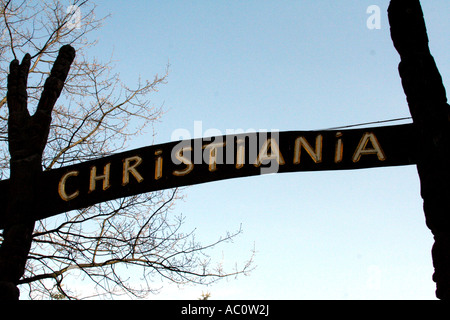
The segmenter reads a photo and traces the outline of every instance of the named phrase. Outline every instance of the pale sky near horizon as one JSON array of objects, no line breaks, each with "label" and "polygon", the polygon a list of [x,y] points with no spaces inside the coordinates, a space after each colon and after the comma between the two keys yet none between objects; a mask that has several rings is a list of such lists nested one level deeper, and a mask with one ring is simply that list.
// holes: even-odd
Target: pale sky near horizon
[{"label": "pale sky near horizon", "polygon": [[[388,0],[281,0],[152,1],[146,0],[123,1],[111,0],[98,2],[97,15],[112,14],[96,34],[100,44],[87,54],[107,60],[112,54],[123,81],[131,86],[139,77],[152,79],[155,73],[161,74],[170,62],[169,82],[153,95],[153,104],[167,107],[167,112],[155,127],[156,137],[149,135],[137,138],[129,148],[170,141],[173,132],[180,128],[189,130],[194,135],[194,122],[199,121],[204,132],[212,128],[225,134],[227,129],[287,130],[310,130],[405,117],[410,115],[397,70],[399,57],[392,44],[387,17]],[[211,292],[211,299],[435,299],[431,253],[432,237],[425,224],[419,189],[419,180],[414,166],[346,171],[277,174],[221,181],[184,188],[185,200],[177,203],[173,213],[186,216],[186,232],[196,228],[197,239],[205,243],[216,241],[217,237],[242,226],[243,234],[231,242],[211,251],[212,257],[228,266],[244,263],[254,246],[256,268],[249,276],[223,280],[209,287],[189,286],[181,289],[164,282],[160,294],[150,299],[196,299],[204,292]],[[450,82],[450,45],[448,41],[450,4],[449,0],[421,0],[433,53],[447,89]],[[381,9],[380,29],[369,29],[367,7],[375,5]]]}]

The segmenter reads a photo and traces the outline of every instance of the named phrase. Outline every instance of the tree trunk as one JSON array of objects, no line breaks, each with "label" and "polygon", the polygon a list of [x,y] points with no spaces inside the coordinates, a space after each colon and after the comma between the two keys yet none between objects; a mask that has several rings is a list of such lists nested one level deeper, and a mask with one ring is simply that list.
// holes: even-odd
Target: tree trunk
[{"label": "tree trunk", "polygon": [[419,0],[391,0],[388,12],[391,29],[391,36],[395,47],[400,55],[399,71],[411,114],[419,134],[419,153],[417,159],[417,165],[421,188],[421,195],[423,199],[426,224],[433,234],[435,242],[432,249],[432,254],[434,269],[433,279],[436,283],[436,296],[441,299],[450,299],[450,169],[449,165],[450,153],[450,107],[447,103],[446,93],[441,76],[429,49],[427,32],[422,10]]},{"label": "tree trunk", "polygon": [[46,82],[35,114],[30,116],[27,106],[27,82],[31,58],[29,54],[25,55],[20,65],[16,59],[11,62],[8,78],[8,89],[7,98],[9,114],[8,123],[8,139],[10,155],[10,186],[5,218],[4,240],[0,248],[0,300],[17,300],[20,294],[17,285],[25,270],[26,263],[32,240],[32,234],[35,222],[34,218],[35,212],[41,209],[35,207],[35,200],[36,191],[39,186],[39,177],[42,171],[42,156],[47,140],[50,128],[52,109],[62,90],[72,62],[75,56],[75,50],[70,46],[66,45],[61,48],[50,75]]}]

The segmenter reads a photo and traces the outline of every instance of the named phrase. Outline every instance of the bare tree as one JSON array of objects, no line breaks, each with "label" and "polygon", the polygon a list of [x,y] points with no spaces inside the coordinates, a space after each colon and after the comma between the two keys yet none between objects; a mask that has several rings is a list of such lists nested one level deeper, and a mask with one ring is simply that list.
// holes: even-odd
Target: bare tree
[{"label": "bare tree", "polygon": [[[61,47],[69,44],[76,49],[76,57],[72,65],[59,99],[53,109],[47,142],[42,157],[42,169],[47,170],[111,154],[127,147],[129,139],[152,128],[152,124],[161,118],[164,109],[152,105],[148,96],[167,80],[168,67],[162,76],[156,75],[152,80],[138,81],[134,87],[123,85],[118,74],[114,73],[111,61],[101,62],[88,56],[89,48],[95,45],[96,41],[90,39],[89,33],[100,28],[105,19],[94,16],[95,5],[88,1],[12,1],[0,0],[0,28],[3,32],[0,39],[0,172],[1,178],[8,178],[10,168],[8,144],[7,76],[10,61],[23,58],[28,52],[30,62],[27,87],[29,112],[34,112],[38,106],[46,79]],[[141,195],[104,203],[36,222],[24,275],[19,282],[20,286],[28,291],[30,298],[87,298],[69,281],[72,276],[81,277],[92,284],[96,295],[116,295],[127,294],[138,298],[158,290],[152,284],[154,280],[165,279],[179,284],[194,283],[210,283],[224,277],[246,273],[250,270],[252,259],[231,271],[225,271],[220,264],[215,265],[207,254],[207,250],[232,239],[241,232],[240,228],[235,232],[226,234],[213,243],[202,245],[196,241],[193,232],[182,232],[183,218],[172,215],[174,202],[182,197],[179,190],[173,189]],[[133,281],[136,276],[139,281]]]}]

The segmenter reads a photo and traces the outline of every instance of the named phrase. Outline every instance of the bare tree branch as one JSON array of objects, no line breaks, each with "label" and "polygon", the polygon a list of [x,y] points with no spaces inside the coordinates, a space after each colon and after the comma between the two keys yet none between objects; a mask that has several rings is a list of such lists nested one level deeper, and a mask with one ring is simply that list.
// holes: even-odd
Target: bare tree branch
[{"label": "bare tree branch", "polygon": [[[48,114],[39,103],[46,97],[45,84],[60,48],[67,44],[73,46],[77,53],[58,100],[53,106],[51,123],[42,160],[42,169],[47,170],[88,160],[124,150],[130,138],[146,132],[164,113],[162,106],[153,106],[150,97],[168,78],[168,65],[161,76],[156,75],[150,80],[137,81],[135,85],[125,85],[114,71],[112,60],[104,62],[89,56],[89,49],[97,43],[88,34],[100,28],[105,19],[95,17],[95,5],[90,1],[80,0],[22,1],[0,0],[0,29],[5,30],[0,37],[0,178],[9,177],[8,125],[9,112],[6,106],[8,65],[11,61],[28,53],[29,69],[27,90],[29,114]],[[214,262],[207,253],[210,249],[232,241],[242,230],[226,234],[208,244],[202,244],[195,240],[195,231],[184,232],[184,218],[174,215],[176,201],[182,199],[181,190],[174,189],[125,198],[62,214],[56,217],[37,222],[25,274],[20,280],[21,288],[28,291],[29,298],[79,299],[102,295],[112,297],[125,294],[134,297],[143,297],[159,291],[154,281],[163,279],[182,285],[187,283],[206,284],[228,277],[247,274],[252,268],[253,251],[248,261],[235,270],[225,271],[223,265]],[[95,288],[95,292],[81,292],[73,283],[73,277],[80,277]],[[76,28],[69,26],[76,13],[67,9],[71,5],[80,10],[81,18]]]}]

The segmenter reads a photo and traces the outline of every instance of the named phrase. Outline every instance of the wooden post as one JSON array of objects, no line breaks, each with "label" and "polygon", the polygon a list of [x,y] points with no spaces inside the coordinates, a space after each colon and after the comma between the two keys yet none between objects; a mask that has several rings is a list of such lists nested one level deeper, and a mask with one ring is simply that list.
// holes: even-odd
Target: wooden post
[{"label": "wooden post", "polygon": [[10,73],[8,77],[8,87],[7,100],[9,113],[8,124],[8,139],[10,155],[10,184],[5,218],[4,239],[0,249],[0,300],[15,300],[19,299],[18,281],[23,275],[27,258],[31,245],[34,226],[33,211],[41,210],[35,206],[38,183],[38,177],[42,170],[41,163],[50,128],[52,109],[61,92],[72,62],[75,56],[75,50],[67,45],[62,47],[52,69],[49,77],[45,82],[43,91],[35,113],[32,117],[29,113],[27,106],[27,82],[31,58],[29,54],[25,55],[20,65],[17,60],[13,60],[10,65]]},{"label": "wooden post", "polygon": [[419,0],[391,0],[388,13],[393,43],[400,56],[399,71],[411,114],[419,136],[419,151],[417,157],[417,167],[420,180],[426,224],[434,236],[434,244],[432,250],[432,254],[434,269],[433,279],[436,283],[436,296],[441,299],[450,299],[450,156],[450,107],[447,103],[446,92],[440,75],[429,49],[427,32],[422,10]]}]

